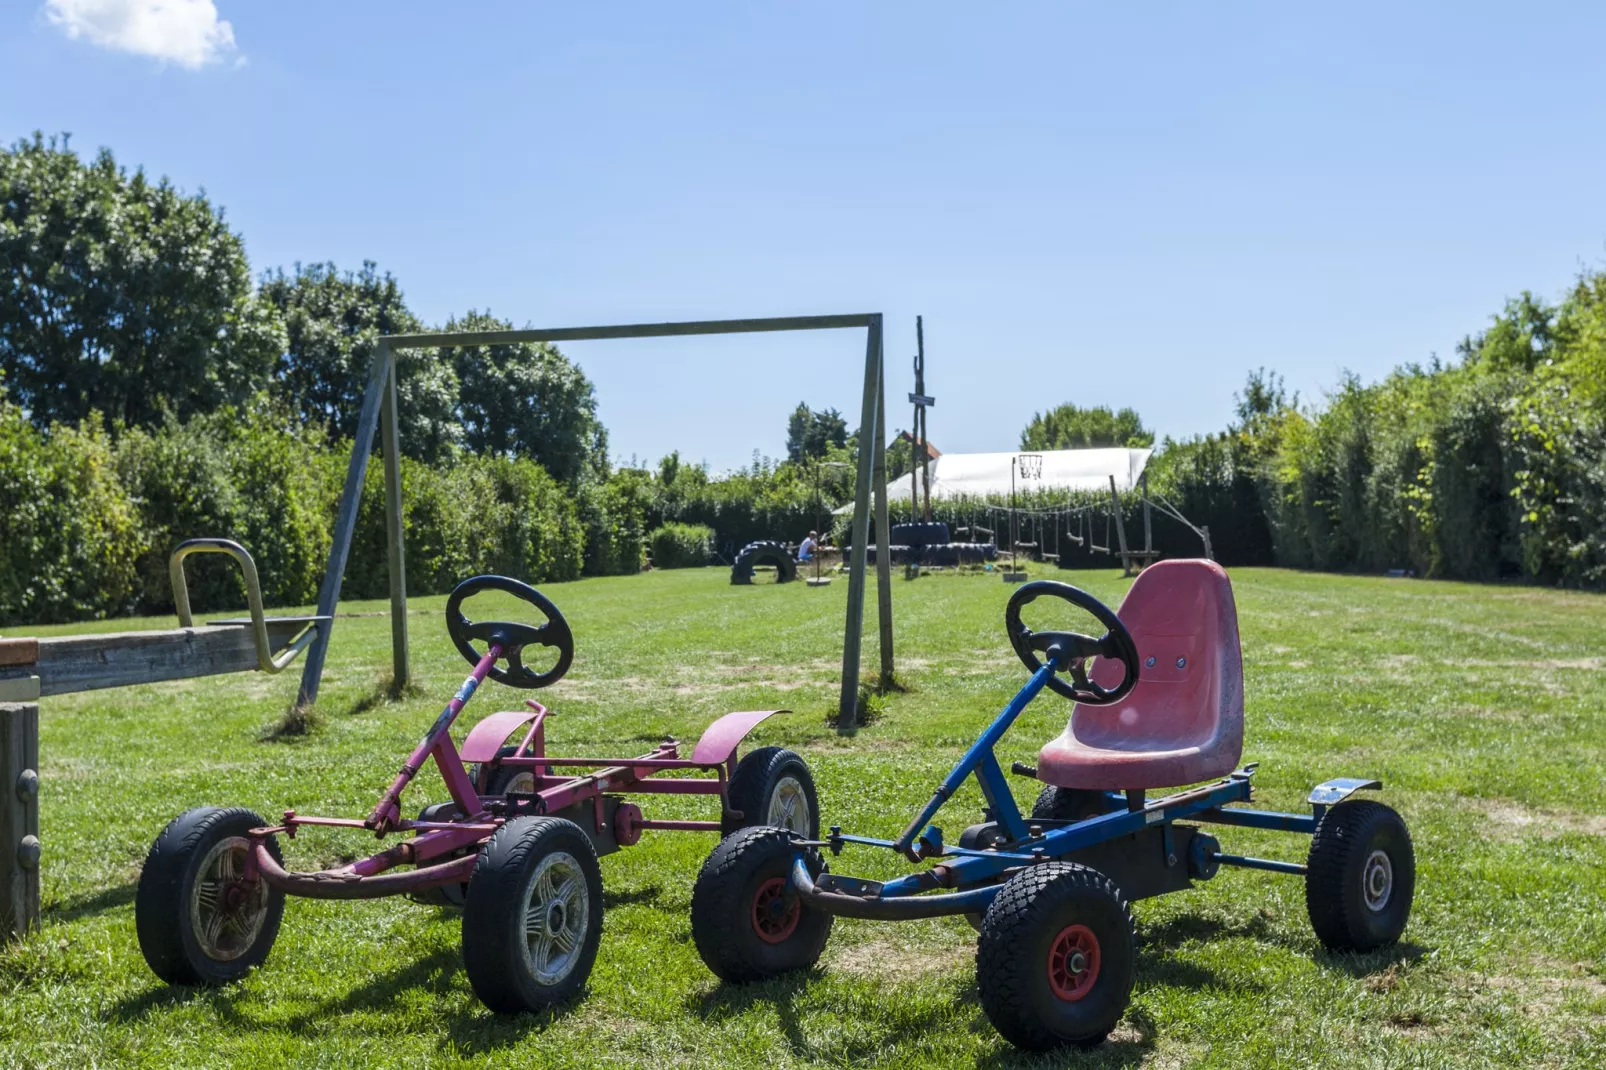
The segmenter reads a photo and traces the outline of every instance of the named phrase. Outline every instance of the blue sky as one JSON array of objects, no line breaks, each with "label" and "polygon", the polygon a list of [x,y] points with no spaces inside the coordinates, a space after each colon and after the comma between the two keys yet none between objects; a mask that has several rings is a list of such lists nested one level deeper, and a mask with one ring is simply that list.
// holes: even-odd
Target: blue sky
[{"label": "blue sky", "polygon": [[[1269,365],[1307,396],[1320,395],[1347,368],[1373,379],[1399,363],[1443,355],[1523,288],[1556,297],[1580,268],[1606,261],[1606,104],[1600,87],[1603,5],[726,3],[480,4],[184,0],[156,18],[150,0],[21,0],[0,8],[0,137],[69,130],[81,152],[103,147],[224,205],[257,270],[328,259],[350,268],[369,258],[398,277],[415,312],[434,323],[473,307],[536,326],[855,311],[885,313],[892,427],[905,425],[916,313],[925,314],[932,440],[949,452],[1012,448],[1032,412],[1063,401],[1136,407],[1158,433],[1182,436],[1223,427],[1247,370]],[[616,455],[655,458],[672,448],[721,468],[783,450],[785,416],[799,400],[840,407],[856,424],[862,336],[831,334],[577,344],[565,347],[595,382]]]}]

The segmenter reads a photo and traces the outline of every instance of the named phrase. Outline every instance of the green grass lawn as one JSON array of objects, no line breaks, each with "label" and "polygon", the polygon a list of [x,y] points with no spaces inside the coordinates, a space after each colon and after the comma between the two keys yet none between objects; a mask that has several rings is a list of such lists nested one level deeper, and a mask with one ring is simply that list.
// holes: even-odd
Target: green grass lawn
[{"label": "green grass lawn", "polygon": [[[351,904],[290,900],[278,943],[264,968],[224,990],[168,989],[147,972],[135,940],[132,899],[150,840],[180,810],[206,803],[362,817],[467,671],[445,636],[438,598],[414,600],[410,627],[420,698],[383,702],[390,622],[377,614],[338,621],[321,700],[327,724],[310,738],[273,742],[262,737],[293,697],[298,672],[218,678],[45,699],[41,733],[44,926],[0,953],[0,1066],[946,1066],[1606,1066],[1606,600],[1545,590],[1243,570],[1234,574],[1243,637],[1248,713],[1245,761],[1259,761],[1258,803],[1298,811],[1310,786],[1335,775],[1376,775],[1413,830],[1419,869],[1415,913],[1399,947],[1363,957],[1326,954],[1308,929],[1300,878],[1230,869],[1189,892],[1137,904],[1139,972],[1130,1011],[1111,1041],[1092,1053],[1023,1058],[996,1036],[976,1002],[973,933],[961,918],[901,924],[838,921],[819,970],[753,987],[724,987],[703,967],[689,938],[691,882],[715,837],[662,831],[603,861],[607,911],[599,961],[584,999],[543,1016],[496,1018],[475,1001],[460,965],[458,915],[399,899]],[[667,733],[689,742],[725,710],[791,706],[756,734],[804,753],[818,782],[826,824],[894,836],[965,747],[1025,679],[1001,628],[1008,588],[990,576],[934,576],[895,583],[898,674],[912,689],[889,697],[883,720],[847,739],[830,730],[847,584],[730,587],[722,569],[582,581],[548,588],[576,632],[579,653],[567,679],[541,696],[557,709],[548,737],[555,752],[640,754]],[[1045,692],[1003,742],[1001,761],[1026,760],[1063,727],[1069,705]],[[365,849],[371,837],[309,834],[284,845],[290,862],[313,867]],[[1221,828],[1225,850],[1302,861],[1307,839]],[[880,878],[901,872],[890,852],[857,851],[833,868]],[[705,800],[647,797],[648,816],[713,816]],[[980,794],[970,787],[938,819],[951,834],[979,817]],[[464,718],[516,706],[525,695],[488,683]],[[1060,574],[1114,603],[1126,585],[1109,573]],[[407,810],[445,795],[432,774],[409,793]],[[171,627],[169,621],[121,621],[112,627]],[[1016,796],[1029,806],[1034,785],[1017,781]]]}]

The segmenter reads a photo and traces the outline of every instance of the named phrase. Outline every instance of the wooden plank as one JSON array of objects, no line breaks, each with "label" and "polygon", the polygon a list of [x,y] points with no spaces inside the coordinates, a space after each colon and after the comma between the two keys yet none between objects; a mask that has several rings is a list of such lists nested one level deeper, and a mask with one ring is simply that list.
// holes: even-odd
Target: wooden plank
[{"label": "wooden plank", "polygon": [[38,708],[36,704],[0,704],[0,939],[20,935],[38,926],[40,916],[38,790]]},{"label": "wooden plank", "polygon": [[388,336],[385,340],[392,349],[497,345],[586,340],[620,339],[869,327],[872,320],[879,320],[879,314],[832,315],[673,322],[544,329],[521,329],[478,332],[428,333]]},{"label": "wooden plank", "polygon": [[410,682],[410,666],[406,604],[405,545],[397,404],[397,373],[393,365],[385,388],[381,415],[386,501],[387,554],[390,592],[393,657],[393,686],[398,694]]},{"label": "wooden plank", "polygon": [[[871,507],[872,467],[875,448],[877,401],[882,389],[877,331],[868,330],[857,464],[855,503],[851,533],[851,546],[839,709],[838,732],[851,733],[856,727],[858,678],[860,662],[869,529]],[[884,552],[877,559],[888,557]]]},{"label": "wooden plank", "polygon": [[23,638],[0,639],[0,666],[31,665],[37,661],[38,653],[38,640],[30,637]]},{"label": "wooden plank", "polygon": [[[11,681],[38,674],[40,695],[44,696],[258,669],[258,660],[250,628],[230,626],[52,637],[39,640],[39,660],[35,666],[12,666],[0,669],[0,680]],[[270,626],[270,647],[275,653],[285,647],[296,629]]]}]

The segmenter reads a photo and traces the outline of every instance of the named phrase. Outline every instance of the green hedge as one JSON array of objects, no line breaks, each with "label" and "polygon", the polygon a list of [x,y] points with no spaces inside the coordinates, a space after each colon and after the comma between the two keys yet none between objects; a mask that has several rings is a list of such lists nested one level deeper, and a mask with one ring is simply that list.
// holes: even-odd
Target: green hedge
[{"label": "green hedge", "polygon": [[714,546],[714,531],[705,525],[670,523],[657,528],[651,535],[649,541],[652,563],[655,568],[675,568],[700,567],[708,564]]},{"label": "green hedge", "polygon": [[136,507],[117,477],[112,444],[91,420],[79,429],[54,424],[46,433],[33,427],[19,409],[0,396],[0,624],[61,622],[101,618],[128,610],[135,598],[141,539]]}]

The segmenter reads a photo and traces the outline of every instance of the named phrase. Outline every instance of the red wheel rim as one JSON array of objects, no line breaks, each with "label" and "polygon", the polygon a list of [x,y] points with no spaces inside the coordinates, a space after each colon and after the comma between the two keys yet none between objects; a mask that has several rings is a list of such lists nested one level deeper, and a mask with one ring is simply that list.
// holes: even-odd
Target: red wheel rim
[{"label": "red wheel rim", "polygon": [[787,880],[780,876],[768,880],[759,886],[753,901],[751,922],[754,930],[760,939],[769,944],[780,944],[793,934],[799,923],[801,911],[801,902],[794,897],[788,903],[786,893]]},{"label": "red wheel rim", "polygon": [[1048,956],[1047,968],[1050,985],[1056,997],[1066,1001],[1077,1001],[1085,997],[1095,985],[1100,970],[1100,954],[1098,938],[1087,926],[1074,924],[1063,929],[1055,938]]}]

